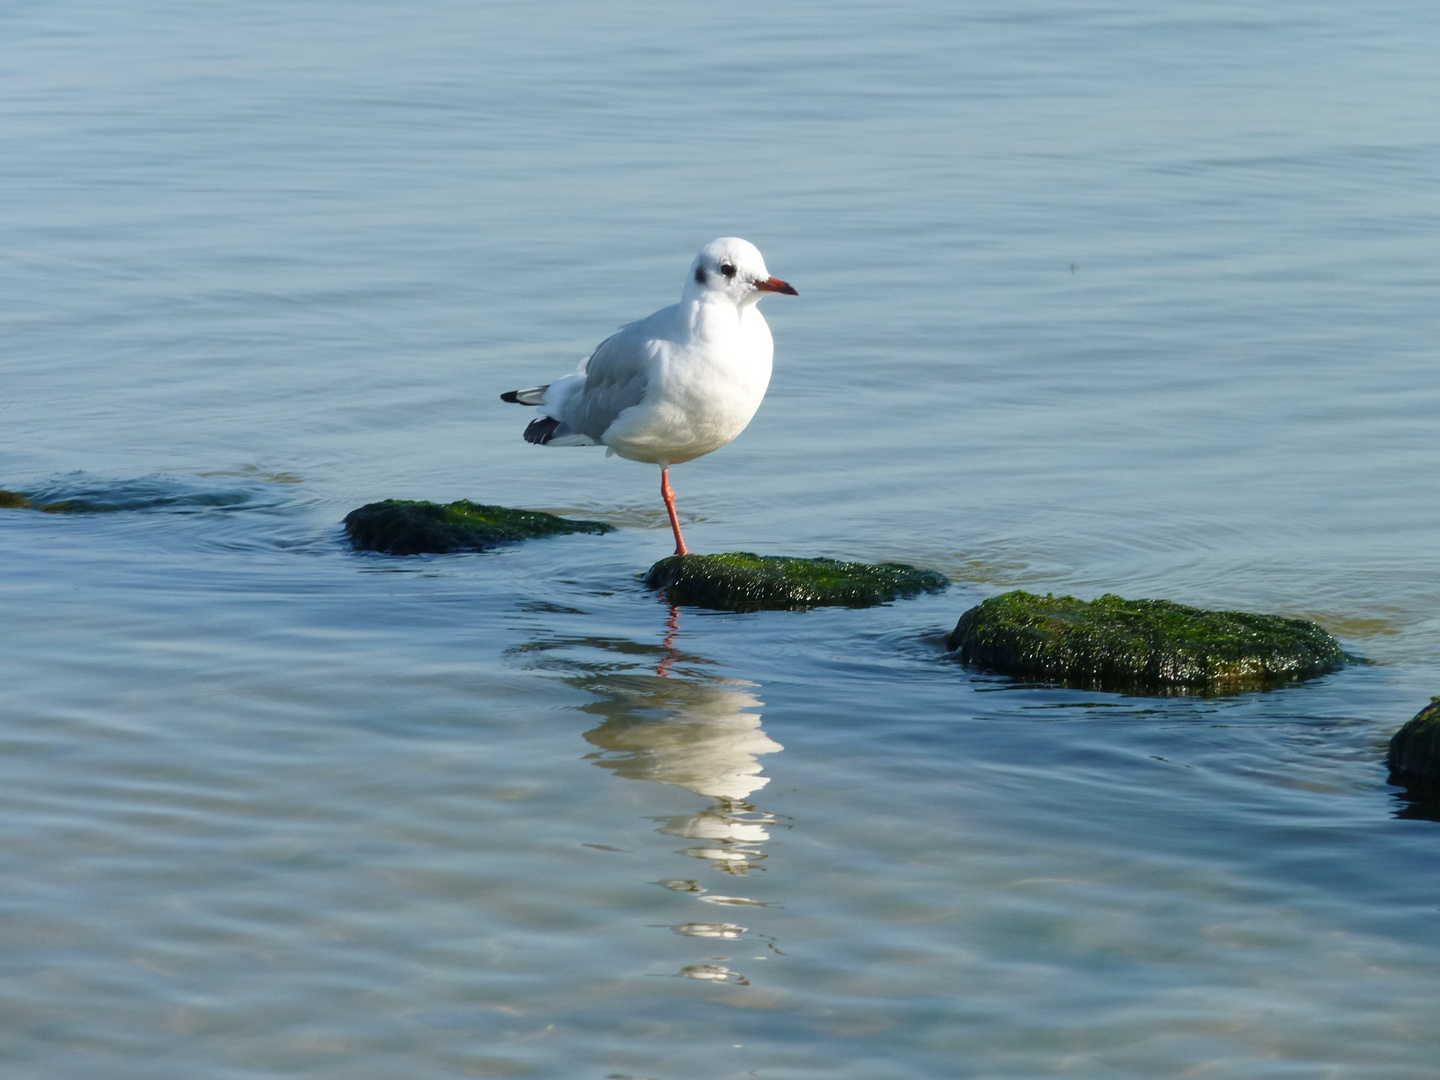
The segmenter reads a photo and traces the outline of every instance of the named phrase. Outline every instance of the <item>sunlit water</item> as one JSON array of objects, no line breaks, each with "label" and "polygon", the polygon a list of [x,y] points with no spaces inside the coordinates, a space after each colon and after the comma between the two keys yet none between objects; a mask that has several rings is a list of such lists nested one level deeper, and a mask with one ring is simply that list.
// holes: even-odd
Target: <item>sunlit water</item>
[{"label": "sunlit water", "polygon": [[[0,24],[0,486],[119,508],[80,515],[0,510],[0,1072],[18,1077],[766,1077],[1431,1077],[1440,1047],[1440,832],[1435,806],[1386,783],[1385,740],[1440,687],[1440,267],[1439,15],[1414,5],[610,5],[86,4],[11,4]],[[777,341],[775,378],[760,415],[736,444],[673,475],[693,547],[912,561],[950,574],[950,592],[875,610],[728,615],[668,609],[637,578],[669,545],[654,470],[582,450],[542,451],[518,439],[527,415],[497,394],[560,374],[617,325],[674,299],[694,249],[725,232],[747,236],[801,295],[764,302]],[[942,639],[966,606],[1014,585],[1093,596],[1103,591],[1316,617],[1371,663],[1271,694],[1152,700],[1012,684],[946,659]],[[479,555],[399,559],[350,552],[337,523],[351,507],[383,496],[475,500],[601,516],[624,528]]]}]

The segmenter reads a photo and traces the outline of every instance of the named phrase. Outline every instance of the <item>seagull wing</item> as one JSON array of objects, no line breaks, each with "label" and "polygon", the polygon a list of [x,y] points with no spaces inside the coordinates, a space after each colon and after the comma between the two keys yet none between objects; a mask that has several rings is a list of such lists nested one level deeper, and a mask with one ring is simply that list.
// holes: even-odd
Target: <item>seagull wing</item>
[{"label": "seagull wing", "polygon": [[663,343],[653,337],[651,324],[664,312],[657,312],[655,316],[630,324],[598,345],[585,366],[584,383],[564,405],[564,420],[573,430],[599,442],[604,433],[625,410],[643,403],[655,373]]}]

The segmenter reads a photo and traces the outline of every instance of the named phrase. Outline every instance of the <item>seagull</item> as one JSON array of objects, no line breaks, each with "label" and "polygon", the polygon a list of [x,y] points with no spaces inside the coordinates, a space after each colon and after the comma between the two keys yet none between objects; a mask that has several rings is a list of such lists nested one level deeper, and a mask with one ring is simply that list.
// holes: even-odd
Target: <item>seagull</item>
[{"label": "seagull", "polygon": [[661,491],[675,539],[675,555],[687,556],[667,469],[728,445],[747,426],[763,399],[772,371],[773,338],[756,304],[766,293],[799,294],[789,283],[771,276],[757,247],[738,237],[722,237],[703,247],[688,270],[679,302],[629,324],[599,344],[574,373],[543,386],[501,394],[502,401],[540,407],[541,414],[522,433],[527,442],[550,446],[607,446],[607,454],[661,466]]}]

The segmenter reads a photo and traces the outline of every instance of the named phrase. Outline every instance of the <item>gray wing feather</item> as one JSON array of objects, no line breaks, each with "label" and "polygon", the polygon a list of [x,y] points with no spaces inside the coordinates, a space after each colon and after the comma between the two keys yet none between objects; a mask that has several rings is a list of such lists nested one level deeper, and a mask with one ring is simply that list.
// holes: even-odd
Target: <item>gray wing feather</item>
[{"label": "gray wing feather", "polygon": [[575,431],[599,441],[604,432],[624,410],[643,402],[648,386],[652,360],[647,346],[650,342],[643,336],[628,332],[639,324],[632,324],[601,343],[590,356],[585,369],[586,380],[583,390],[566,409],[566,423]]}]

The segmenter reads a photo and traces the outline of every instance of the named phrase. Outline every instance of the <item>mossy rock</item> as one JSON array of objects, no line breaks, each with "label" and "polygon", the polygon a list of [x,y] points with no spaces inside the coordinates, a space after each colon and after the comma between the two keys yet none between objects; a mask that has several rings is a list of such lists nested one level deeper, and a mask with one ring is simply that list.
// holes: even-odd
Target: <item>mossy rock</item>
[{"label": "mossy rock", "polygon": [[0,489],[0,509],[25,509],[50,514],[76,514],[83,515],[129,511],[163,511],[190,513],[232,509],[253,503],[251,492],[216,490],[161,476],[146,477],[128,480],[97,480],[78,473],[42,484],[29,492]]},{"label": "mossy rock", "polygon": [[1126,600],[1111,593],[1089,602],[1069,596],[1037,595],[1018,590],[993,597],[962,614],[946,645],[964,662],[1009,675],[1115,691],[1218,692],[1264,688],[1333,671],[1350,659],[1333,637],[1317,625],[1304,619],[1231,611],[1209,611],[1162,600]]},{"label": "mossy rock", "polygon": [[344,520],[345,530],[356,548],[403,556],[427,553],[446,553],[487,550],[501,544],[548,536],[576,533],[604,534],[614,527],[602,522],[570,519],[547,513],[480,504],[464,500],[446,504],[392,499],[365,505],[349,513]]},{"label": "mossy rock", "polygon": [[1392,773],[1401,778],[1431,783],[1440,783],[1440,697],[1437,697],[1396,732],[1389,744],[1387,763]]},{"label": "mossy rock", "polygon": [[732,611],[801,610],[819,606],[866,607],[947,588],[950,582],[943,575],[898,563],[866,564],[823,558],[793,558],[741,552],[711,555],[671,556],[652,565],[643,582],[651,588],[664,591],[671,603]]},{"label": "mossy rock", "polygon": [[68,501],[38,502],[26,493],[0,489],[0,509],[30,509],[53,514],[73,512],[84,512],[110,509],[110,507],[94,507],[84,504],[77,506]]}]

